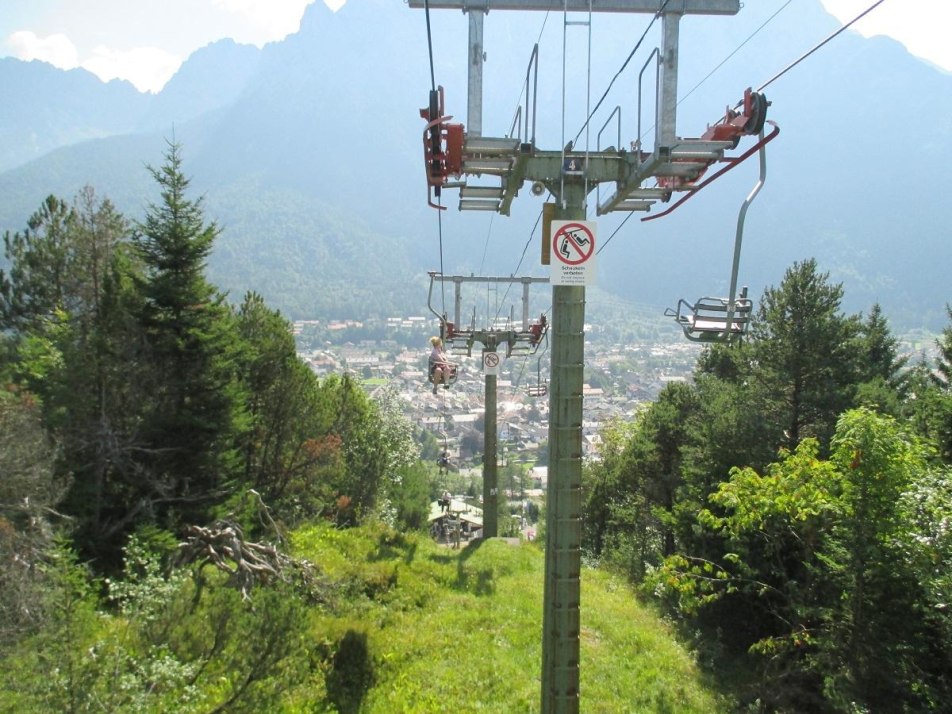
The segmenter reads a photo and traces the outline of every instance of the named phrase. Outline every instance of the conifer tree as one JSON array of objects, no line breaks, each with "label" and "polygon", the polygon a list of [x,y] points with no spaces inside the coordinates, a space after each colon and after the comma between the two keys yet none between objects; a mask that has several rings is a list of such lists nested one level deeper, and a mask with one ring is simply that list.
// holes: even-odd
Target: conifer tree
[{"label": "conifer tree", "polygon": [[764,392],[763,416],[783,433],[780,445],[793,449],[806,437],[816,437],[824,449],[828,447],[838,416],[853,405],[858,377],[855,339],[858,333],[858,319],[841,314],[842,285],[830,283],[829,273],[820,273],[814,258],[795,264],[787,270],[780,286],[766,290],[752,328],[753,372],[756,387]]},{"label": "conifer tree", "polygon": [[137,317],[143,331],[140,360],[145,367],[141,425],[146,472],[144,505],[162,515],[177,512],[186,520],[203,518],[209,507],[226,495],[234,463],[234,437],[240,425],[240,400],[235,381],[237,344],[232,316],[219,292],[205,277],[206,262],[220,229],[213,223],[205,223],[201,200],[187,197],[189,181],[183,173],[180,146],[170,142],[163,166],[149,170],[161,189],[161,203],[150,205],[144,221],[138,225],[133,239],[144,266],[144,276],[137,286],[142,300]]},{"label": "conifer tree", "polygon": [[[937,367],[936,382],[945,392],[952,393],[952,324],[946,326],[936,343],[939,351]],[[952,306],[947,306],[946,309],[948,317],[952,322]]]},{"label": "conifer tree", "polygon": [[906,398],[908,391],[908,378],[904,371],[908,358],[899,356],[899,341],[891,332],[887,321],[879,304],[875,304],[866,319],[860,324],[860,330],[856,343],[857,348],[856,353],[859,384],[857,399],[860,404],[874,408],[881,412],[896,415],[900,414],[902,401]]},{"label": "conifer tree", "polygon": [[[926,413],[923,419],[927,424],[926,433],[933,437],[937,444],[942,458],[947,463],[952,463],[952,323],[944,329],[936,343],[938,350],[936,369],[930,376],[935,392],[924,387],[921,399],[924,404],[916,407],[918,411]],[[947,306],[947,314],[952,321],[952,306]]]},{"label": "conifer tree", "polygon": [[10,379],[36,395],[44,413],[43,427],[62,445],[62,456],[57,461],[58,476],[72,483],[60,508],[70,516],[85,556],[98,556],[115,523],[123,522],[137,491],[130,487],[140,473],[134,465],[136,413],[142,395],[129,387],[138,384],[135,361],[130,359],[129,347],[135,342],[136,328],[129,318],[129,277],[136,269],[129,253],[129,225],[108,199],[99,200],[91,187],[84,187],[71,204],[50,195],[30,218],[26,231],[5,236],[6,254],[10,262],[9,272],[2,277],[2,315],[9,337]]},{"label": "conifer tree", "polygon": [[77,218],[76,211],[65,201],[50,194],[28,221],[28,227],[24,231],[4,234],[4,252],[10,268],[0,271],[0,328],[22,333],[32,328],[40,327],[53,318],[57,309],[68,310],[71,306],[71,285],[78,272],[74,268],[72,237]]}]

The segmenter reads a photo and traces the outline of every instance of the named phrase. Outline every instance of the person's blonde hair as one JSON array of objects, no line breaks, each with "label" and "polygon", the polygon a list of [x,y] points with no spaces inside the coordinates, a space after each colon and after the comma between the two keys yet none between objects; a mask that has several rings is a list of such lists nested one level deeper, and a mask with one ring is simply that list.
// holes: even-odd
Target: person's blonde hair
[{"label": "person's blonde hair", "polygon": [[431,336],[430,341],[431,345],[435,346],[439,344],[441,344],[441,338],[438,336]]}]

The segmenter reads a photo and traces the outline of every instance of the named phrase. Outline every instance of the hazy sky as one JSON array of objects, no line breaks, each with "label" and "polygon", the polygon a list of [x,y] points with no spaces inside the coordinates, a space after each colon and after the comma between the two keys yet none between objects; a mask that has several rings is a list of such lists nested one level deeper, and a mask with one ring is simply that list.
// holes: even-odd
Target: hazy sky
[{"label": "hazy sky", "polygon": [[[322,1],[335,11],[347,0],[3,0],[0,15],[0,55],[43,60],[63,69],[83,67],[105,80],[123,77],[143,91],[159,91],[191,52],[214,41],[228,36],[239,42],[259,45],[278,40],[297,30],[306,5]],[[952,72],[952,44],[946,36],[952,24],[952,0],[886,0],[852,28],[866,36],[886,33],[904,44],[910,52]],[[845,23],[873,4],[876,0],[821,0],[829,12]],[[775,3],[778,8],[788,0],[754,0]],[[806,0],[790,0],[794,4]]]}]

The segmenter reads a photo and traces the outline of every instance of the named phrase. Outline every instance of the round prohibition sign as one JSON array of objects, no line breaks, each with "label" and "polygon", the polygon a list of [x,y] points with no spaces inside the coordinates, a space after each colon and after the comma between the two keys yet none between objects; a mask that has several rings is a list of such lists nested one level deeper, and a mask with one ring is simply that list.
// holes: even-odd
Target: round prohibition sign
[{"label": "round prohibition sign", "polygon": [[484,357],[484,363],[487,367],[492,368],[496,368],[499,364],[499,354],[492,352],[494,353],[486,353]]},{"label": "round prohibition sign", "polygon": [[595,243],[594,236],[588,227],[580,223],[567,223],[560,227],[553,237],[553,251],[560,262],[570,265],[579,265],[587,261],[593,254]]}]

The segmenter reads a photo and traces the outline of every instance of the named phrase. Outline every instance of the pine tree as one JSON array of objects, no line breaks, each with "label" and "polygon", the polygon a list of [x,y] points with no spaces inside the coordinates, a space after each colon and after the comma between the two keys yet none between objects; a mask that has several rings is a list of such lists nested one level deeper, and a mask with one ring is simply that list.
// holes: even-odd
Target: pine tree
[{"label": "pine tree", "polygon": [[[952,394],[952,325],[948,325],[943,331],[936,343],[939,352],[937,366],[936,383],[947,393]],[[952,322],[952,306],[946,306],[947,315]]]},{"label": "pine tree", "polygon": [[897,416],[901,411],[901,405],[908,393],[908,377],[904,371],[908,358],[899,356],[899,341],[890,331],[888,323],[879,305],[875,304],[866,319],[860,326],[860,332],[856,341],[856,357],[859,381],[857,400],[860,404],[874,408],[881,412]]},{"label": "pine tree", "polygon": [[[917,398],[916,412],[920,412],[920,423],[925,426],[924,432],[936,441],[941,456],[946,463],[952,463],[952,325],[945,328],[936,342],[938,353],[936,368],[931,374],[930,385],[922,384],[922,393]],[[947,306],[947,314],[952,321],[952,306]]]},{"label": "pine tree", "polygon": [[820,273],[813,258],[788,268],[780,287],[766,290],[752,329],[753,377],[755,387],[763,391],[765,418],[783,432],[783,446],[793,449],[806,437],[817,437],[824,450],[828,445],[839,415],[853,405],[858,377],[855,339],[858,333],[858,319],[841,314],[842,285],[829,283],[829,273]]},{"label": "pine tree", "polygon": [[147,471],[142,504],[162,517],[178,512],[184,520],[204,518],[208,508],[226,495],[234,466],[234,440],[241,421],[240,398],[235,381],[237,348],[232,316],[222,296],[204,275],[207,260],[220,229],[213,223],[205,223],[201,201],[187,198],[188,180],[183,173],[180,146],[170,142],[163,166],[149,170],[161,189],[161,203],[150,205],[145,220],[138,225],[133,239],[144,266],[144,277],[137,283],[142,302],[137,316],[143,332],[140,355],[144,382],[141,434]]},{"label": "pine tree", "polygon": [[72,307],[72,283],[78,274],[75,268],[72,233],[77,219],[76,211],[65,201],[50,194],[29,220],[27,229],[22,232],[4,234],[4,252],[10,268],[6,271],[0,270],[0,327],[20,333],[39,327],[53,318],[57,309],[67,310]]},{"label": "pine tree", "polygon": [[86,556],[101,556],[115,524],[123,522],[138,493],[132,486],[140,473],[134,462],[136,411],[142,399],[129,349],[135,342],[136,328],[129,318],[129,284],[136,267],[129,254],[129,225],[108,200],[98,200],[92,187],[85,187],[71,204],[51,196],[29,220],[27,230],[5,238],[10,268],[3,280],[2,314],[10,336],[10,377],[38,397],[44,413],[43,427],[62,445],[62,456],[57,462],[58,477],[70,480],[69,490],[60,508],[72,518],[77,539]]}]

